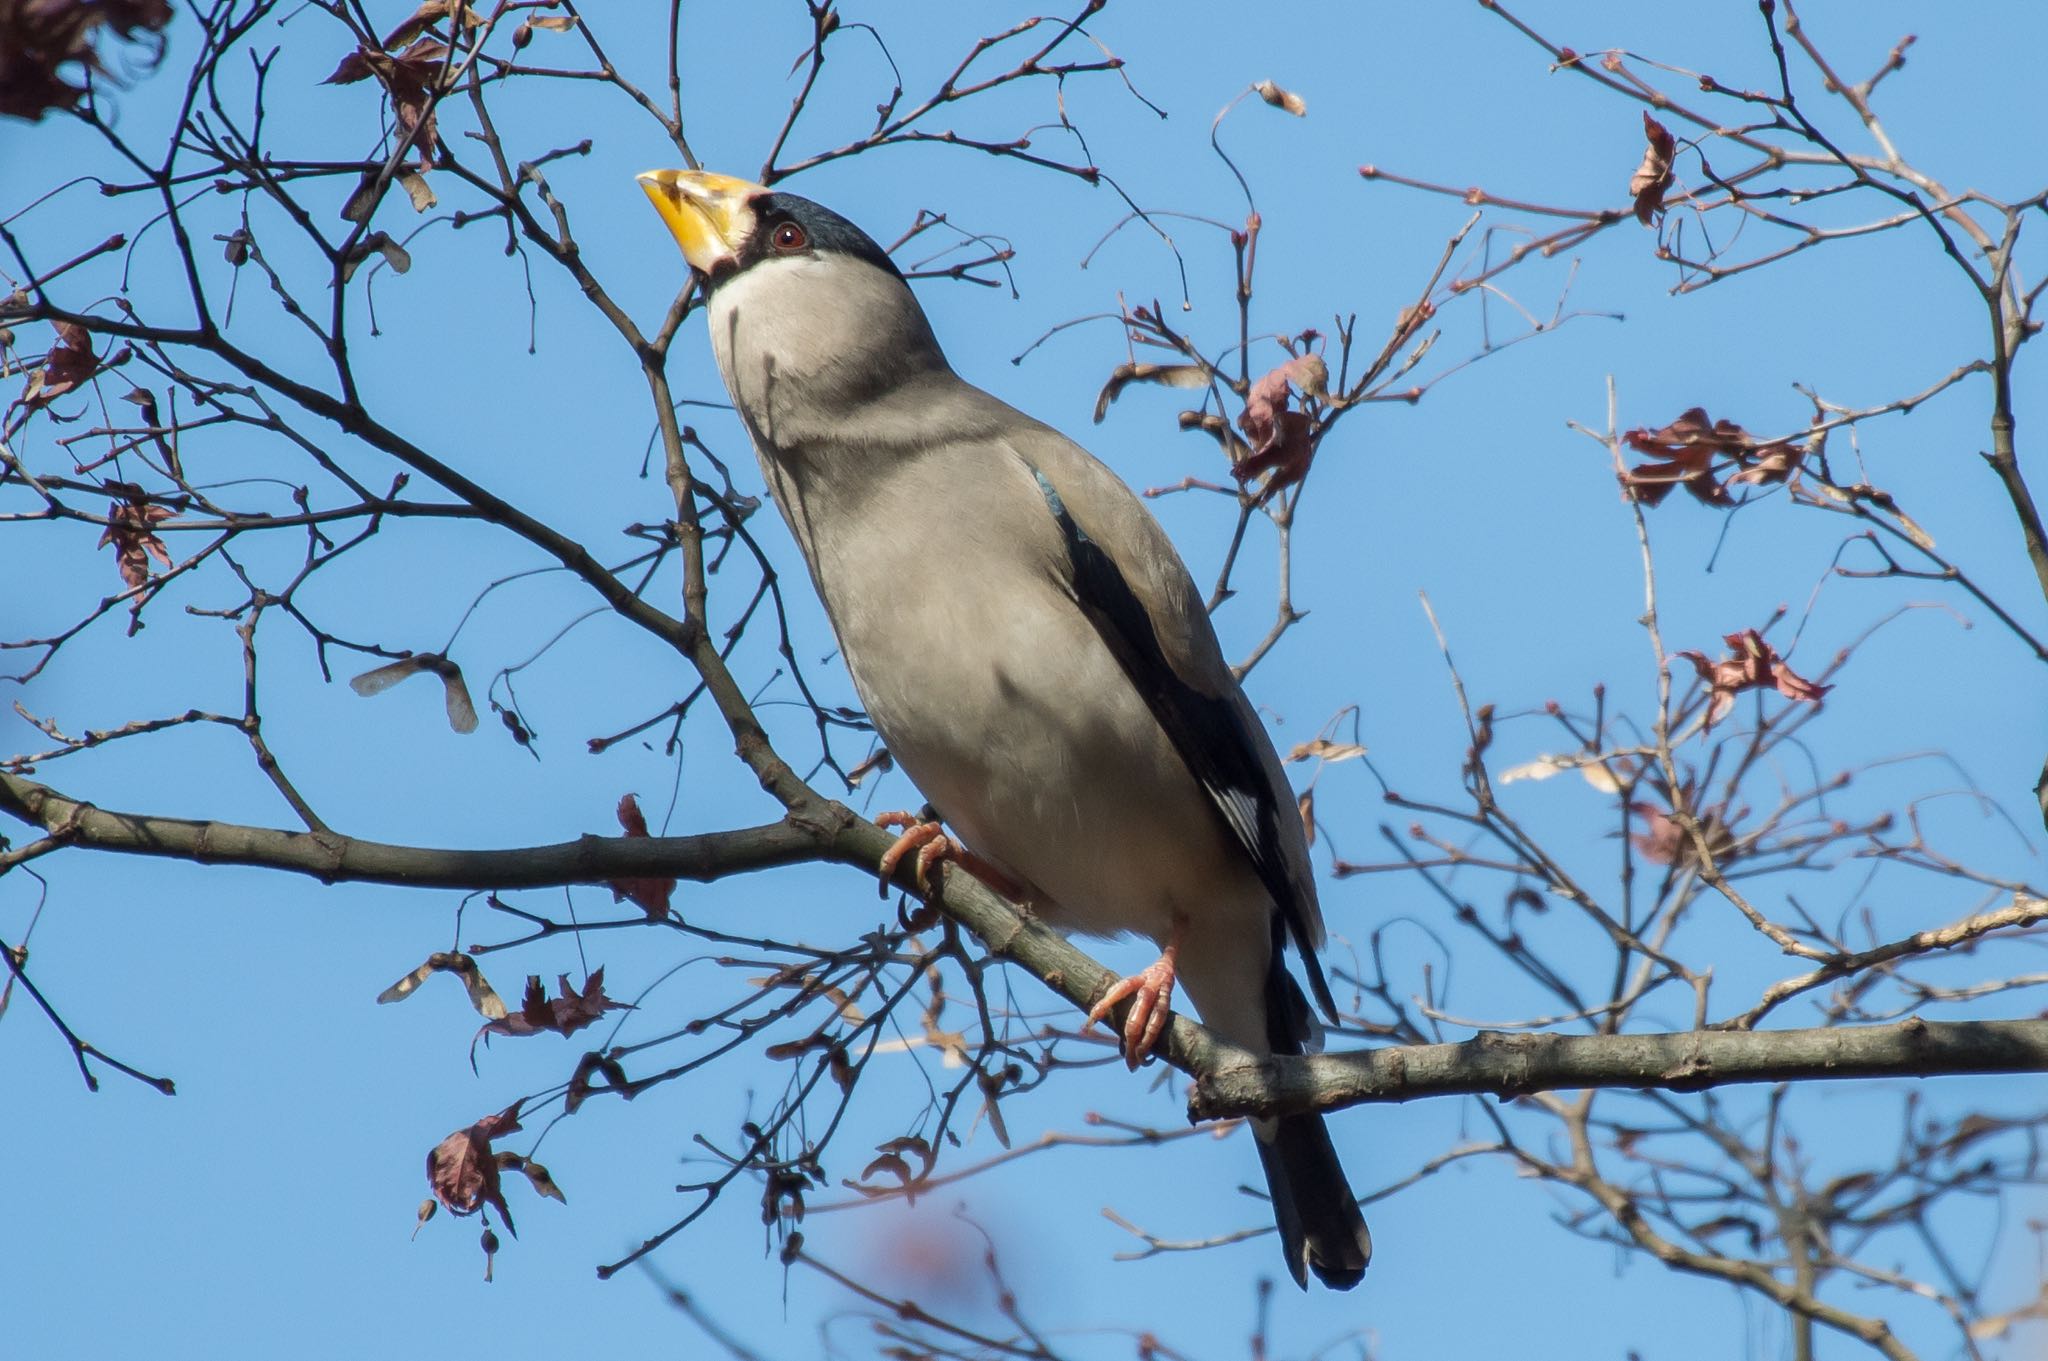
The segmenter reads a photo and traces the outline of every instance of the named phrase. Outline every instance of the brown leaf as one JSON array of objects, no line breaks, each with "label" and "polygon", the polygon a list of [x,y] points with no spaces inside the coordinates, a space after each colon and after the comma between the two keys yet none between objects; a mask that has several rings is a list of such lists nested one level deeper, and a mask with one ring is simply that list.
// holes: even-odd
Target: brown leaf
[{"label": "brown leaf", "polygon": [[42,367],[30,380],[20,404],[31,410],[39,409],[91,379],[103,367],[92,348],[90,333],[83,327],[68,320],[52,323],[58,337],[47,353]]},{"label": "brown leaf", "polygon": [[1818,703],[1833,686],[1813,683],[1793,672],[1776,651],[1754,628],[1723,636],[1733,655],[1710,663],[1701,652],[1688,650],[1673,654],[1692,662],[1701,680],[1709,684],[1710,696],[1706,722],[1709,727],[1727,713],[1737,693],[1752,689],[1773,688],[1790,700]]},{"label": "brown leaf", "polygon": [[382,46],[387,50],[396,49],[422,35],[429,26],[447,19],[452,14],[457,14],[463,27],[472,29],[481,21],[480,16],[470,9],[465,0],[425,0],[415,12],[382,39]]},{"label": "brown leaf", "polygon": [[538,975],[530,975],[520,1010],[489,1021],[480,1032],[516,1036],[553,1032],[566,1036],[595,1023],[608,1011],[633,1007],[609,998],[603,988],[604,970],[601,966],[592,970],[581,992],[573,987],[566,975],[558,976],[559,996],[550,999]]},{"label": "brown leaf", "polygon": [[1251,386],[1237,422],[1251,444],[1250,454],[1232,467],[1232,474],[1240,483],[1270,472],[1261,496],[1267,496],[1304,478],[1313,457],[1312,422],[1306,413],[1289,409],[1290,385],[1306,398],[1320,398],[1327,391],[1328,369],[1321,356],[1312,353],[1297,356],[1260,377]]},{"label": "brown leaf", "polygon": [[1643,118],[1647,145],[1642,162],[1631,178],[1628,190],[1633,197],[1635,215],[1642,224],[1649,225],[1663,207],[1663,199],[1672,182],[1672,165],[1676,149],[1675,140],[1669,130],[1645,112]]},{"label": "brown leaf", "polygon": [[1300,95],[1280,87],[1272,80],[1261,80],[1252,87],[1268,105],[1279,108],[1297,117],[1304,117],[1306,113],[1306,102]]},{"label": "brown leaf", "polygon": [[[626,877],[609,881],[615,901],[630,900],[642,908],[650,920],[663,920],[670,914],[672,896],[677,881],[673,878],[645,877]],[[629,793],[621,797],[615,813],[628,838],[646,838],[649,834],[648,826],[634,794]]]},{"label": "brown leaf", "polygon": [[[24,3],[0,3],[0,115],[38,121],[49,110],[74,108],[92,83],[109,83],[108,68],[102,61],[94,43],[102,27],[124,42],[145,41],[140,58],[129,57],[121,65],[149,70],[160,62],[165,45],[157,33],[171,21],[173,10],[167,0],[113,0]],[[85,78],[75,85],[65,78],[72,67]]]},{"label": "brown leaf", "polygon": [[496,1209],[509,1231],[517,1234],[502,1196],[498,1161],[491,1147],[491,1140],[518,1131],[520,1102],[515,1101],[510,1107],[447,1136],[427,1156],[427,1171],[430,1187],[441,1204],[457,1216],[468,1216],[488,1205]]},{"label": "brown leaf", "polygon": [[[1760,442],[1735,422],[1711,419],[1701,407],[1693,407],[1659,430],[1636,429],[1625,432],[1624,439],[1631,449],[1657,460],[1626,470],[1621,476],[1624,493],[1633,499],[1655,507],[1675,486],[1683,485],[1701,503],[1723,508],[1736,504],[1726,489],[1737,483],[1760,485],[1787,481],[1804,458],[1807,446],[1787,440]],[[1717,463],[1730,474],[1723,480],[1717,477]]]},{"label": "brown leaf", "polygon": [[439,150],[437,122],[433,107],[435,89],[449,57],[448,44],[424,35],[399,54],[359,46],[356,52],[345,56],[323,84],[352,84],[375,75],[391,101],[393,113],[401,131],[419,154],[419,168],[426,169],[433,165]]},{"label": "brown leaf", "polygon": [[115,546],[117,554],[117,568],[123,581],[130,587],[139,587],[149,582],[151,558],[167,569],[172,561],[165,545],[155,532],[155,526],[173,517],[177,512],[168,506],[149,504],[138,487],[130,493],[130,500],[111,502],[108,513],[108,524],[98,542],[97,547]]},{"label": "brown leaf", "polygon": [[1303,825],[1306,842],[1313,849],[1316,835],[1314,816],[1314,791],[1312,787],[1297,796],[1297,812]]}]

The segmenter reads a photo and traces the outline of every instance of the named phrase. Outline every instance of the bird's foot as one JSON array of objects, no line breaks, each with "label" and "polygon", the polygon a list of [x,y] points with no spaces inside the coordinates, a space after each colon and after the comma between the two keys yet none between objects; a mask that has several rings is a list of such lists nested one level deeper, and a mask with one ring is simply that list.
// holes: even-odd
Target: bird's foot
[{"label": "bird's foot", "polygon": [[1176,962],[1181,933],[1178,924],[1159,960],[1137,974],[1125,977],[1116,982],[1090,1010],[1083,1028],[1105,1019],[1115,1005],[1127,998],[1132,999],[1122,1029],[1122,1047],[1127,1066],[1133,1071],[1147,1058],[1163,1033],[1170,1014],[1169,1004],[1176,975]]},{"label": "bird's foot", "polygon": [[937,821],[929,821],[907,811],[884,812],[875,819],[879,827],[904,829],[879,862],[880,891],[886,898],[890,880],[904,856],[915,850],[915,882],[921,888],[931,888],[930,869],[943,859],[952,861],[998,892],[1016,901],[1022,902],[1026,895],[1022,886],[987,860],[950,838]]},{"label": "bird's foot", "polygon": [[931,864],[955,854],[957,848],[937,821],[926,821],[907,811],[881,813],[875,820],[879,827],[904,829],[879,860],[880,892],[885,898],[897,866],[905,855],[916,851],[914,880],[921,887],[928,887]]}]

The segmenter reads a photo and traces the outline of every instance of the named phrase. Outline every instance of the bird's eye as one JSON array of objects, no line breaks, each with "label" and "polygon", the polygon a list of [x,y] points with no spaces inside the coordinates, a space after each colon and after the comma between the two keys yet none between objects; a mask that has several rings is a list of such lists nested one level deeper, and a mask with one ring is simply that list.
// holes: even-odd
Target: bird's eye
[{"label": "bird's eye", "polygon": [[784,222],[775,228],[771,238],[773,246],[779,251],[792,252],[804,249],[808,243],[807,235],[801,226],[793,222]]}]

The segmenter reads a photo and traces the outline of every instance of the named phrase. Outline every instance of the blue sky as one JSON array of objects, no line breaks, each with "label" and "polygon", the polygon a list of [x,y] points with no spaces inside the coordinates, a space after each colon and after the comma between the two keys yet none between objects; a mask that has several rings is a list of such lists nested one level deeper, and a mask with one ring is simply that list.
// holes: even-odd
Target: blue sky
[{"label": "blue sky", "polygon": [[[469,1070],[474,1015],[449,979],[394,1008],[373,998],[429,952],[500,931],[452,896],[69,854],[39,862],[51,884],[32,942],[35,977],[87,1039],[179,1085],[174,1101],[114,1076],[87,1094],[62,1043],[18,995],[0,1025],[0,1155],[11,1170],[0,1250],[10,1344],[22,1357],[356,1355],[406,1348],[707,1354],[703,1341],[637,1272],[600,1285],[592,1273],[685,1208],[672,1188],[781,1088],[782,1067],[740,1058],[626,1104],[599,1100],[540,1145],[569,1205],[511,1192],[521,1234],[482,1283],[474,1223],[438,1218],[409,1243],[424,1153],[445,1133],[563,1077],[587,1037],[498,1042]],[[1692,404],[1773,433],[1805,424],[1797,382],[1856,406],[1919,390],[1981,350],[1982,320],[1928,241],[1893,232],[1681,298],[1634,223],[1503,282],[1526,308],[1596,312],[1448,378],[1417,406],[1380,405],[1352,415],[1323,452],[1295,534],[1296,603],[1310,613],[1251,680],[1283,751],[1353,703],[1380,776],[1401,792],[1451,797],[1466,736],[1417,592],[1427,592],[1474,695],[1516,712],[1608,684],[1615,703],[1646,714],[1654,695],[1634,532],[1602,450],[1566,423],[1603,424],[1611,378],[1623,426],[1657,426]],[[1164,121],[1104,77],[1070,82],[1064,101],[1098,163],[1140,204],[1237,219],[1244,204],[1208,145],[1210,118],[1251,81],[1270,78],[1307,97],[1305,120],[1247,101],[1222,128],[1264,214],[1257,326],[1293,332],[1354,311],[1375,343],[1469,209],[1356,176],[1360,163],[1546,203],[1617,205],[1643,146],[1637,109],[1546,69],[1540,52],[1478,6],[1130,4],[1092,24]],[[426,681],[368,701],[323,680],[301,637],[266,635],[264,711],[281,758],[331,823],[368,839],[509,846],[604,831],[627,789],[671,832],[771,818],[708,709],[685,725],[682,762],[630,742],[597,759],[583,745],[674,700],[682,664],[556,577],[535,576],[490,594],[454,652],[477,683],[577,630],[514,680],[542,760],[486,730],[452,735]],[[1248,1143],[1197,1136],[1159,1147],[1041,1153],[920,1204],[810,1215],[809,1244],[839,1266],[900,1263],[924,1294],[992,1323],[967,1216],[990,1232],[1026,1314],[1084,1356],[1127,1356],[1142,1329],[1197,1357],[1241,1356],[1271,1239],[1139,1262],[1103,1207],[1168,1238],[1197,1238],[1265,1223]],[[630,354],[544,261],[527,277],[480,226],[416,238],[411,273],[374,280],[380,336],[355,341],[367,399],[417,441],[612,558],[625,556],[624,525],[661,519],[666,488],[637,476],[652,417]],[[1900,605],[1940,600],[1885,624],[1844,674],[1812,741],[1820,769],[1938,750],[2021,821],[2048,739],[2038,663],[1980,612],[1930,586],[1825,579],[1842,527],[1777,502],[1726,521],[1677,497],[1653,516],[1668,645],[1702,648],[1820,590],[1796,660],[1820,663]],[[1274,1351],[1294,1355],[1357,1332],[1384,1356],[1782,1354],[1783,1324],[1729,1293],[1568,1235],[1552,1221],[1574,1203],[1482,1160],[1372,1206],[1377,1259],[1359,1291],[1275,1296]],[[923,207],[1014,242],[1016,292],[931,282],[919,292],[962,373],[1083,441],[1139,487],[1219,474],[1213,445],[1174,430],[1179,395],[1134,388],[1094,427],[1095,394],[1124,351],[1114,324],[1074,327],[1012,364],[1053,324],[1180,291],[1173,257],[1139,229],[1088,255],[1124,211],[1112,192],[971,153],[924,146],[851,158],[792,184],[889,240]],[[1808,7],[1810,26],[1859,73],[1925,24],[1884,105],[1901,148],[1954,184],[2012,196],[2038,190],[2044,136],[2011,106],[2048,34],[2043,10],[1833,3]],[[593,271],[650,328],[681,284],[682,264],[631,175],[674,158],[654,127],[596,88],[553,87],[544,101],[500,100],[499,129],[519,157],[591,136],[593,153],[549,166]],[[240,701],[241,666],[229,626],[175,612],[233,600],[219,574],[166,598],[136,638],[104,625],[10,698],[73,729]],[[1985,390],[1978,379],[1862,437],[1870,475],[2038,629],[2042,613],[2008,508],[1983,465]],[[750,1193],[735,1193],[652,1262],[766,1357],[873,1353],[852,1296],[775,1262]],[[436,648],[483,586],[538,564],[483,526],[394,523],[312,599],[337,633]],[[784,75],[809,33],[800,5],[736,5],[684,18],[684,98],[691,142],[708,167],[752,175],[795,86]],[[49,764],[50,782],[104,806],[289,824],[232,732],[186,730]],[[1772,79],[1752,6],[1530,5],[1526,18],[1580,51],[1626,46],[1751,87]],[[677,909],[719,930],[843,943],[887,918],[866,880],[819,868],[682,888]],[[360,157],[375,135],[374,89],[317,85],[347,46],[325,15],[303,10],[258,41],[281,44],[272,117],[298,155]],[[3,633],[47,632],[114,587],[109,559],[78,526],[8,525],[0,540]],[[682,940],[624,931],[584,947],[634,1013],[625,1039],[697,1013],[751,976]],[[1335,1116],[1336,1141],[1361,1191],[1380,1187],[1486,1129],[1471,1106],[1445,1100]],[[1101,1116],[1171,1131],[1183,1124],[1173,1084],[1111,1065],[1071,1074],[1005,1106],[1017,1143]],[[1415,979],[1444,909],[1417,884],[1378,875],[1323,885],[1339,944],[1382,929]],[[1796,887],[1826,914],[1868,905],[1893,930],[1950,920],[1979,899],[1951,881],[1842,874]],[[109,173],[94,139],[56,119],[0,128],[5,213],[72,173]],[[876,16],[914,93],[1009,11],[933,4]],[[1815,1158],[1853,1160],[1895,1132],[1902,1091],[1875,1087],[1796,1096]],[[1929,827],[1974,864],[2039,883],[2038,842],[1962,799],[1929,805]],[[888,89],[887,69],[851,40],[792,145],[835,146]],[[1522,812],[1592,874],[1613,862],[1595,794],[1562,779],[1522,791]],[[853,702],[791,544],[767,514],[753,522],[786,575],[798,656],[828,701]],[[869,1083],[829,1170],[850,1177],[924,1090],[907,1059]],[[1356,763],[1324,775],[1318,808],[1337,853],[1376,859],[1379,789]],[[1178,228],[1196,306],[1179,320],[1219,345],[1236,330],[1221,237]],[[764,630],[735,662],[793,760],[814,749]],[[1271,621],[1272,540],[1257,529],[1218,631],[1242,653]],[[1155,502],[1199,581],[1213,577],[1232,519],[1220,497]],[[318,356],[245,274],[233,334],[315,374]],[[1450,1009],[1504,1020],[1533,1006],[1511,978],[1461,955]],[[85,189],[22,228],[37,246],[98,239],[120,211]],[[1745,932],[1696,938],[1735,997],[1786,970]],[[181,15],[163,77],[119,98],[124,131],[154,145],[191,32]],[[959,111],[961,131],[1004,136],[1054,117],[1049,85]],[[651,9],[616,22],[615,60],[658,87],[664,37]],[[573,943],[486,959],[501,990],[584,966]],[[1856,810],[1964,780],[1919,759],[1857,787]],[[688,415],[751,492],[759,479],[731,416],[709,407]],[[723,397],[694,320],[670,363],[681,396]],[[211,448],[221,476],[300,476],[247,434]],[[2040,1084],[1949,1080],[1928,1091],[2016,1113]],[[40,891],[20,874],[0,880],[0,939],[19,939]],[[1475,351],[1479,313],[1449,308],[1432,365]],[[1547,739],[1530,724],[1503,730],[1501,759],[1535,756]],[[138,252],[137,297],[166,297],[154,244]],[[2042,384],[2021,360],[2022,457]],[[900,780],[859,796],[875,810],[915,801]],[[9,714],[0,747],[33,750],[39,735]],[[282,542],[250,560],[282,572],[298,550]],[[1913,1341],[1943,1355],[1941,1332],[1902,1320]],[[997,1152],[984,1128],[951,1166]],[[1134,968],[1146,951],[1114,944],[1101,957]]]}]

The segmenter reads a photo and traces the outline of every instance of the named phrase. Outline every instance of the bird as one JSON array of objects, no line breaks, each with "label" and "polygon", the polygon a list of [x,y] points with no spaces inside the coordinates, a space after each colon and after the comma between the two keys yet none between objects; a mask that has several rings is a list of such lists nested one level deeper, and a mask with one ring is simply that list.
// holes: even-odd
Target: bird
[{"label": "bird", "polygon": [[[945,839],[938,822],[914,819],[890,855],[957,853],[1055,927],[1092,936],[1147,936],[1162,949],[1158,962],[1118,982],[1089,1014],[1091,1024],[1129,997],[1120,1048],[1134,1069],[1163,1032],[1176,982],[1211,1031],[1254,1054],[1302,1054],[1319,1044],[1320,1025],[1282,956],[1291,941],[1323,1013],[1337,1013],[1315,953],[1325,938],[1306,836],[1275,748],[1224,656],[1198,589],[1163,528],[1114,472],[1065,435],[966,381],[951,366],[922,307],[890,255],[856,224],[821,204],[736,177],[695,170],[650,170],[637,178],[698,278],[714,357],[774,501],[800,548],[864,708],[888,752],[963,846]],[[1363,1278],[1372,1242],[1321,1115],[1311,1111],[1252,1122],[1289,1275],[1348,1290]]]}]

